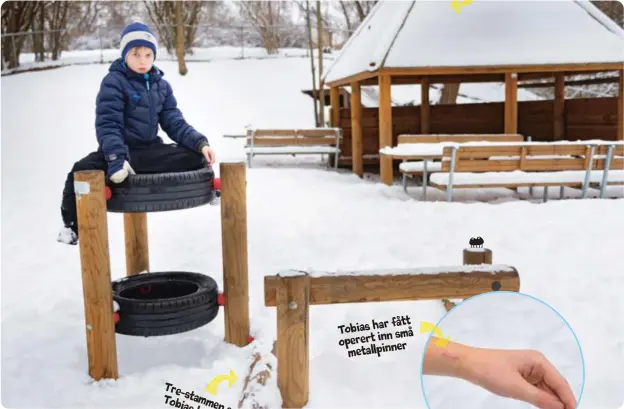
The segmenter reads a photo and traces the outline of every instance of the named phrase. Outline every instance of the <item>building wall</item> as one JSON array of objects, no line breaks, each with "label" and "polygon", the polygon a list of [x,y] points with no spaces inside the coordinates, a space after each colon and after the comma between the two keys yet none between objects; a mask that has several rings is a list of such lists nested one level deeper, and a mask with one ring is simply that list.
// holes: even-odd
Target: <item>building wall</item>
[{"label": "building wall", "polygon": [[[474,133],[504,133],[504,102],[491,103],[430,105],[430,133],[443,134]],[[570,99],[565,101],[565,140],[585,140],[592,139],[615,140],[617,132],[617,98],[591,98],[589,99]],[[518,105],[518,132],[523,135],[532,137],[534,141],[553,141],[553,101],[520,101]],[[398,134],[420,134],[420,106],[400,106],[392,108],[393,147],[397,145]],[[362,108],[363,145],[364,155],[379,154],[378,108]],[[349,108],[341,108],[340,113],[340,126],[343,130],[343,139],[341,143],[342,156],[351,157],[351,121]],[[342,159],[341,164],[350,165],[350,159]],[[364,161],[368,164],[377,164],[377,159]]]}]

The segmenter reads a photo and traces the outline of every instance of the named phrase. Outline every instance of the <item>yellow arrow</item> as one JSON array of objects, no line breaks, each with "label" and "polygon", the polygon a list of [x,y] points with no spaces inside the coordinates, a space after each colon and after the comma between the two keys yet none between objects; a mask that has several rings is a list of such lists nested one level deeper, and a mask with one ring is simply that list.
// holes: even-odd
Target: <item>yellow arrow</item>
[{"label": "yellow arrow", "polygon": [[421,321],[420,326],[420,334],[424,333],[431,332],[438,337],[434,342],[434,344],[439,346],[443,348],[447,346],[450,339],[450,337],[444,338],[442,331],[434,324],[427,322]]},{"label": "yellow arrow", "polygon": [[452,0],[451,2],[451,6],[459,15],[460,13],[460,8],[468,5],[471,4],[473,0]]},{"label": "yellow arrow", "polygon": [[231,368],[229,375],[219,375],[212,379],[206,387],[206,391],[216,396],[218,387],[223,381],[228,380],[228,387],[231,387],[235,383],[237,379],[236,375]]}]

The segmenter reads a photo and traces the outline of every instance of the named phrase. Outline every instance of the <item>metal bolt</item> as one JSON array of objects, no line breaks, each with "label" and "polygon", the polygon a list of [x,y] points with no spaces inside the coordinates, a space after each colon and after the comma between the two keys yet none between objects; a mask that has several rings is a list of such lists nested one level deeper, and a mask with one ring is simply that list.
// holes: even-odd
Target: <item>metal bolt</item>
[{"label": "metal bolt", "polygon": [[92,325],[91,324],[87,324],[86,328],[88,329],[86,330],[92,330]]},{"label": "metal bolt", "polygon": [[297,303],[295,301],[291,301],[288,306],[289,306],[289,309],[296,309],[297,307]]}]

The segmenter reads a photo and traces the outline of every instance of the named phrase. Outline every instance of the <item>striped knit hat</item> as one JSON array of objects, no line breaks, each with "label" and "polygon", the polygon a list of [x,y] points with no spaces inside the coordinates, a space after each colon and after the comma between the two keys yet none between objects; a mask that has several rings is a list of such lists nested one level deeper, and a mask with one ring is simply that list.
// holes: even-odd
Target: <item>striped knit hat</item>
[{"label": "striped knit hat", "polygon": [[130,24],[122,31],[121,36],[120,48],[121,50],[121,56],[124,61],[128,52],[134,47],[143,46],[150,48],[154,54],[154,60],[156,57],[158,45],[156,38],[147,25],[137,21],[135,21]]}]

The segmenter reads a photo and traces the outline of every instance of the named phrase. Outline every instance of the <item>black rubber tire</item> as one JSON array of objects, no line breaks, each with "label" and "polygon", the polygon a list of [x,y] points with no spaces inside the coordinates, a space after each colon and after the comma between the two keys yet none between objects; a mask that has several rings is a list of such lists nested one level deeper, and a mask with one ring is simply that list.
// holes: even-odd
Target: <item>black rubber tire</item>
[{"label": "black rubber tire", "polygon": [[[192,272],[153,272],[123,278],[113,281],[112,286],[113,298],[119,305],[119,320],[115,326],[116,333],[120,334],[138,336],[155,336],[170,335],[189,331],[200,327],[209,323],[217,317],[219,310],[218,299],[218,286],[214,279],[206,275]],[[141,289],[150,289],[148,293],[141,294]],[[186,294],[180,295],[176,294],[176,288]]]},{"label": "black rubber tire", "polygon": [[192,208],[204,205],[212,201],[216,195],[212,185],[214,177],[214,169],[207,167],[198,170],[183,172],[129,175],[127,179],[121,184],[110,183],[111,197],[107,202],[107,211],[115,213],[159,212]]}]

